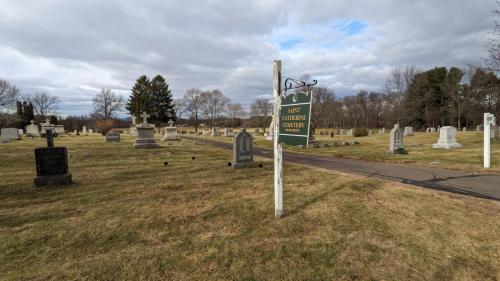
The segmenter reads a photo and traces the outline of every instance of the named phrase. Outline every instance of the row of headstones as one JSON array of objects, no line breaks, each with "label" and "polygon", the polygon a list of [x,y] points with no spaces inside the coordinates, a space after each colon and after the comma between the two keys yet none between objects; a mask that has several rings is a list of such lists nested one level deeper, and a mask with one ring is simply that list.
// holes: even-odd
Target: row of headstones
[{"label": "row of headstones", "polygon": [[[462,145],[458,143],[456,139],[456,128],[452,126],[445,126],[440,128],[439,133],[439,138],[437,142],[431,146],[434,148],[443,148],[445,149],[458,148]],[[396,124],[390,132],[390,137],[389,152],[394,154],[397,153],[405,153],[405,149],[403,141],[403,136],[406,135],[408,136],[413,135],[413,132],[405,129],[405,133],[399,128],[399,124]]]},{"label": "row of headstones", "polygon": [[[63,125],[56,125],[50,124],[50,121],[48,119],[46,122],[39,125],[35,125],[33,119],[30,125],[26,126],[25,131],[23,129],[11,128],[2,128],[0,132],[0,137],[4,143],[11,140],[20,140],[26,130],[26,136],[35,137],[44,136],[46,131],[48,130],[52,131],[54,136],[61,135],[65,134],[65,130]],[[41,131],[40,129],[41,126]]]}]

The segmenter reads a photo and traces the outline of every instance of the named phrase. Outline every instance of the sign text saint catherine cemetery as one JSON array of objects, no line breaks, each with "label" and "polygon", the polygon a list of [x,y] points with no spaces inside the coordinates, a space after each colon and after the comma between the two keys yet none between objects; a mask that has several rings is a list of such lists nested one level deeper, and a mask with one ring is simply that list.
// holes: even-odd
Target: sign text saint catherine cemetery
[{"label": "sign text saint catherine cemetery", "polygon": [[310,116],[312,95],[308,90],[307,92],[298,92],[287,95],[282,99],[279,132],[279,142],[284,144],[296,146],[297,145],[302,145],[307,146],[309,137]]}]

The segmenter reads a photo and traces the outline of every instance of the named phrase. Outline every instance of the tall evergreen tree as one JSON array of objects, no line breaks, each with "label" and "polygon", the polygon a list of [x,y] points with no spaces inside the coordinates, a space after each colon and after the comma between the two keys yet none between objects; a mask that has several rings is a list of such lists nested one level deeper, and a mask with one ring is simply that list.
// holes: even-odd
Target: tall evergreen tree
[{"label": "tall evergreen tree", "polygon": [[152,113],[152,99],[150,83],[149,78],[145,75],[141,75],[137,80],[131,91],[131,95],[128,100],[126,108],[132,116],[139,117],[142,112],[146,112],[150,114]]},{"label": "tall evergreen tree", "polygon": [[173,104],[173,99],[169,86],[161,75],[157,75],[152,79],[150,84],[151,100],[151,121],[157,125],[165,124],[170,120],[176,120],[175,111]]}]

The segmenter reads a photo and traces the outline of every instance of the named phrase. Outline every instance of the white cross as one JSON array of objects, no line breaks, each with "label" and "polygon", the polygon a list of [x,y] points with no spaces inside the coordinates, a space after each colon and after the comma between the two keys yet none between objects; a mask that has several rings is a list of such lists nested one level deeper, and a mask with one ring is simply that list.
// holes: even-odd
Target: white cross
[{"label": "white cross", "polygon": [[147,118],[148,118],[151,116],[145,112],[142,112],[144,113],[140,115],[143,119],[143,124],[147,124]]},{"label": "white cross", "polygon": [[173,126],[174,121],[173,120],[169,120],[168,122],[170,127],[174,127]]}]

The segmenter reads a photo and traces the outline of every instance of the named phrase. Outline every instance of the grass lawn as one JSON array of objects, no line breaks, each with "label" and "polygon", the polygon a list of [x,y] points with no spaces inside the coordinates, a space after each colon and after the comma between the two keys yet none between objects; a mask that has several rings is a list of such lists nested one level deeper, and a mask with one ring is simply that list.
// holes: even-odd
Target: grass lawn
[{"label": "grass lawn", "polygon": [[[462,148],[446,150],[447,149],[433,149],[432,144],[436,143],[439,137],[439,133],[430,133],[416,132],[414,136],[404,137],[404,142],[409,154],[403,155],[395,155],[387,153],[389,146],[389,134],[376,134],[364,137],[336,136],[333,139],[328,136],[320,136],[318,131],[328,131],[317,129],[315,138],[322,147],[316,148],[301,149],[287,145],[283,149],[300,153],[326,155],[350,158],[401,163],[412,163],[426,165],[431,165],[449,168],[480,172],[500,172],[500,141],[494,140],[491,141],[491,169],[483,169],[483,133],[474,131],[462,132],[457,132],[457,141],[462,144]],[[359,141],[360,145],[355,145],[335,147],[323,147],[321,144],[347,141],[350,142],[355,141]],[[257,136],[255,140],[257,146],[262,147],[272,148],[272,142],[261,136]],[[232,138],[226,137],[215,137],[217,138],[205,137],[227,142],[232,142]]]},{"label": "grass lawn", "polygon": [[[133,138],[123,135],[121,143],[105,144],[103,136],[66,136],[55,139],[56,145],[66,145],[70,153],[70,168],[75,182],[71,187],[35,189],[31,184],[35,174],[33,147],[45,145],[42,139],[15,141],[0,146],[0,280],[500,280],[500,203],[450,194],[294,165],[285,165],[284,202],[286,217],[277,221],[273,216],[273,173],[271,160],[259,159],[265,168],[231,170],[227,165],[232,152],[190,142],[178,142],[152,150],[136,150],[132,148]],[[410,155],[418,155],[416,147],[410,149]],[[373,148],[367,138],[360,141]],[[414,139],[431,139],[419,134]],[[311,150],[307,153],[320,153],[323,149]],[[355,149],[362,150],[363,143]]]}]

